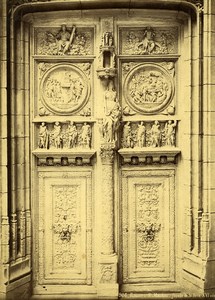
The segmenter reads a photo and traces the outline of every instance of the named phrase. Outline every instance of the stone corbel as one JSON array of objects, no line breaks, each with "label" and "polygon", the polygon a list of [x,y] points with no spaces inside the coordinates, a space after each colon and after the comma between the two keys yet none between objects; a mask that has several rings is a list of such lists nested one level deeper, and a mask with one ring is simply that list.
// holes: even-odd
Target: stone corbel
[{"label": "stone corbel", "polygon": [[179,148],[168,148],[166,147],[156,148],[146,147],[148,148],[136,149],[135,148],[131,149],[125,148],[118,150],[118,153],[123,157],[123,161],[126,165],[126,163],[130,164],[137,165],[140,163],[144,163],[148,164],[155,163],[159,163],[163,164],[168,163],[176,163],[176,158],[180,153],[181,152]]},{"label": "stone corbel", "polygon": [[91,159],[95,153],[95,150],[91,149],[63,150],[59,151],[58,149],[49,150],[43,149],[37,149],[33,151],[33,153],[38,159],[38,165],[45,165],[49,166],[56,165],[60,165],[65,166],[71,164],[78,165],[89,164],[91,163]]},{"label": "stone corbel", "polygon": [[115,148],[115,144],[114,142],[112,143],[105,143],[101,144],[100,153],[102,164],[113,164]]}]

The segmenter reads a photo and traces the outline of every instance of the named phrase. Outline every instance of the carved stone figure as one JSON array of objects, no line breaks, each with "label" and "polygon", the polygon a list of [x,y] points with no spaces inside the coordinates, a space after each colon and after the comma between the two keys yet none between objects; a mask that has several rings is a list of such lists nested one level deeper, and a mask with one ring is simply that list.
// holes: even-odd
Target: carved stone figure
[{"label": "carved stone figure", "polygon": [[85,122],[83,126],[82,125],[81,136],[81,143],[84,148],[88,148],[90,147],[91,135],[91,129],[90,125]]},{"label": "carved stone figure", "polygon": [[164,132],[165,134],[166,146],[175,146],[175,128],[177,124],[177,121],[176,120],[174,121],[169,120],[169,122],[168,120],[165,126]]},{"label": "carved stone figure", "polygon": [[143,147],[145,146],[146,138],[146,129],[142,121],[141,121],[139,125],[138,124],[137,135],[137,143],[138,147],[142,148]]},{"label": "carved stone figure", "polygon": [[74,123],[74,122],[71,121],[68,127],[68,148],[74,148],[77,144],[77,140],[78,134],[76,126]]},{"label": "carved stone figure", "polygon": [[154,31],[151,27],[147,27],[144,31],[143,35],[143,39],[138,45],[138,47],[141,47],[142,45],[143,50],[143,54],[145,53],[149,54],[152,53],[152,52],[156,46],[160,48],[161,48],[161,45],[157,42],[154,40],[155,36],[155,32]]},{"label": "carved stone figure", "polygon": [[56,37],[58,42],[58,54],[66,54],[66,53],[71,45],[74,37],[75,31],[75,27],[74,25],[71,34],[70,33],[67,29],[66,24],[62,24],[61,29],[59,32]]},{"label": "carved stone figure", "polygon": [[118,101],[115,89],[114,88],[113,81],[110,81],[104,95],[105,105],[105,113],[106,117],[103,121],[103,126],[102,131],[104,140],[107,142],[113,142],[117,140],[117,131],[119,127],[119,121],[121,114],[121,108]]},{"label": "carved stone figure", "polygon": [[103,46],[113,46],[113,36],[111,32],[105,32],[103,38]]},{"label": "carved stone figure", "polygon": [[151,129],[151,146],[154,147],[160,147],[161,143],[161,134],[160,125],[158,121],[156,120],[153,125]]},{"label": "carved stone figure", "polygon": [[131,129],[130,122],[126,122],[123,128],[123,147],[126,148],[130,148],[132,143],[132,138]]},{"label": "carved stone figure", "polygon": [[42,122],[40,126],[39,135],[39,139],[38,144],[39,148],[46,148],[47,150],[48,146],[48,137],[49,137],[47,128],[45,124],[45,122]]},{"label": "carved stone figure", "polygon": [[61,148],[62,146],[62,141],[61,130],[61,126],[59,122],[55,122],[54,127],[54,128],[51,133],[52,138],[54,143],[54,146],[57,148]]}]

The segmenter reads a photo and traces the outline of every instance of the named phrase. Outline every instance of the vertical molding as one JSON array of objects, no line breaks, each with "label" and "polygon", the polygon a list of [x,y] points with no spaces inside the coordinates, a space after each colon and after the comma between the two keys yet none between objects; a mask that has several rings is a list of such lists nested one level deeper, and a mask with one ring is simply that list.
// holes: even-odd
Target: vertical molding
[{"label": "vertical molding", "polygon": [[7,43],[7,0],[2,0],[0,3],[0,75],[1,73],[0,80],[0,178],[1,176],[0,185],[0,250],[0,298],[5,295],[6,291],[6,284],[8,281],[9,248],[10,239],[9,230],[8,205],[8,151],[7,129],[8,125],[7,120],[7,98],[7,50],[8,52]]}]

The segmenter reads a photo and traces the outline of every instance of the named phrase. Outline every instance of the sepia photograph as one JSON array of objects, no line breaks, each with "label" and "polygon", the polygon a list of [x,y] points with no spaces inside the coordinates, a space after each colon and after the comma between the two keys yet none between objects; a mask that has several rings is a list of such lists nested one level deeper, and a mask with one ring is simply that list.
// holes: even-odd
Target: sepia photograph
[{"label": "sepia photograph", "polygon": [[76,300],[80,299],[121,300],[215,299],[215,0],[0,0],[0,300]]}]

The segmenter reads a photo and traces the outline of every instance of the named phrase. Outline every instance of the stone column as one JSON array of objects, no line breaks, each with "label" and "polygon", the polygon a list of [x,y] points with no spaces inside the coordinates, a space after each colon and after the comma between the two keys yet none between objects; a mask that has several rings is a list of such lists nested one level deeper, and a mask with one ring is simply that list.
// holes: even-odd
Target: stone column
[{"label": "stone column", "polygon": [[102,217],[103,215],[102,222],[102,254],[107,255],[112,255],[114,252],[114,236],[113,234],[114,230],[113,224],[114,210],[114,205],[113,192],[114,188],[113,175],[113,166],[114,150],[111,146],[107,144],[103,144],[101,148],[102,171]]},{"label": "stone column", "polygon": [[117,272],[117,256],[114,250],[114,187],[113,168],[115,147],[115,143],[109,142],[111,143],[102,143],[101,148],[100,156],[101,154],[102,172],[102,188],[101,211],[102,209],[101,218],[102,222],[101,226],[102,228],[101,232],[102,236],[101,238],[102,242],[101,255],[99,266],[99,278],[98,293],[100,297],[112,299],[116,298],[118,295]]}]

